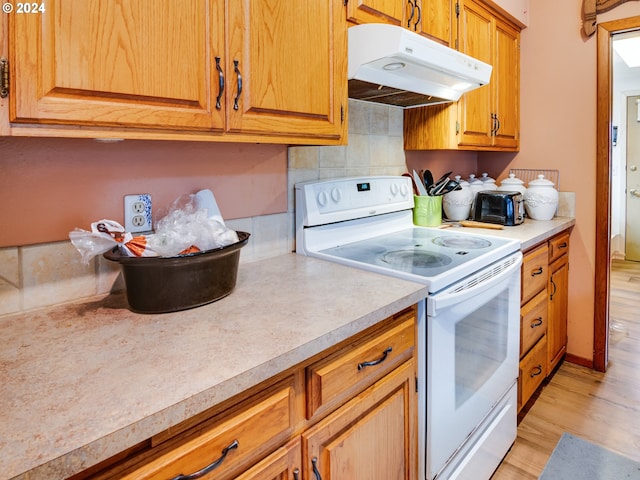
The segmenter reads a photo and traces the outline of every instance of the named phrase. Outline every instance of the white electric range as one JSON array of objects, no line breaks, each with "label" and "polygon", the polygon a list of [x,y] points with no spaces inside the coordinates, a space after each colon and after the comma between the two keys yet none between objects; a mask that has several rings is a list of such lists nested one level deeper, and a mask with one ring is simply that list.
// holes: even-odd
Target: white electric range
[{"label": "white electric range", "polygon": [[460,229],[417,227],[413,225],[413,189],[409,177],[379,176],[315,181],[296,184],[296,252],[302,254],[428,285],[430,294],[418,306],[418,359],[419,385],[425,385],[418,391],[420,479],[488,479],[515,439],[517,420],[517,385],[519,350],[520,267],[522,259],[519,241],[487,235],[470,234]]}]

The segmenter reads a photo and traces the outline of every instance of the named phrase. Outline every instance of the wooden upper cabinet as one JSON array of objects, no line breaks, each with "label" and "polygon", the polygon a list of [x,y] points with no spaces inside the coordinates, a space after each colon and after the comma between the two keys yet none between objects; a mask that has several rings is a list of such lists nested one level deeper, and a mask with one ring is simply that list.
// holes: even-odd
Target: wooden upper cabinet
[{"label": "wooden upper cabinet", "polygon": [[458,50],[493,66],[490,83],[463,95],[458,102],[405,110],[404,137],[406,150],[433,150],[437,149],[468,150],[517,151],[519,147],[519,60],[519,29],[483,4],[472,0],[459,0]]},{"label": "wooden upper cabinet", "polygon": [[346,142],[347,72],[347,44],[346,23],[343,0],[284,2],[280,0],[195,0],[187,2],[179,0],[48,0],[45,13],[12,15],[0,20],[9,24],[8,45],[11,83],[8,108],[0,108],[0,126],[8,125],[10,135],[83,136],[137,138],[160,138],[287,143],[339,144]]},{"label": "wooden upper cabinet", "polygon": [[451,32],[452,8],[450,0],[347,0],[347,20],[355,24],[378,23],[383,23],[401,26],[423,35],[449,46],[451,39]]},{"label": "wooden upper cabinet", "polygon": [[224,122],[223,110],[217,110],[214,105],[215,93],[212,89],[213,58],[224,54],[223,2],[155,0],[152,6],[147,0],[130,0],[126,2],[111,0],[48,0],[45,13],[10,15],[10,60],[13,70],[10,98],[10,121],[17,123],[58,124],[102,126],[132,126],[150,128],[223,129]]},{"label": "wooden upper cabinet", "polygon": [[[227,59],[227,108],[230,132],[270,132],[299,135],[304,132],[338,138],[346,125],[345,113],[347,100],[346,85],[347,68],[346,47],[346,26],[342,3],[337,1],[285,2],[278,0],[236,0],[228,3],[229,49]],[[236,104],[240,84],[238,75],[242,76],[242,92]]]}]

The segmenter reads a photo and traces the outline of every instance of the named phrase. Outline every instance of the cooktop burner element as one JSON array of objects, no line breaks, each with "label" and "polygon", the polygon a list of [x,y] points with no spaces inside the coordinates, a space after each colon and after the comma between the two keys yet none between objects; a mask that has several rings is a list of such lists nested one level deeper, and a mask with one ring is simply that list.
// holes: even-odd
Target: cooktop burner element
[{"label": "cooktop burner element", "polygon": [[476,249],[486,248],[492,245],[490,241],[476,237],[470,236],[463,237],[459,236],[441,236],[433,239],[433,244],[440,246],[453,248]]},{"label": "cooktop burner element", "polygon": [[394,269],[409,272],[418,272],[421,270],[436,267],[442,267],[450,264],[453,260],[449,256],[442,254],[435,253],[417,250],[400,250],[389,252],[383,255],[380,260],[385,263],[389,264],[390,267]]}]

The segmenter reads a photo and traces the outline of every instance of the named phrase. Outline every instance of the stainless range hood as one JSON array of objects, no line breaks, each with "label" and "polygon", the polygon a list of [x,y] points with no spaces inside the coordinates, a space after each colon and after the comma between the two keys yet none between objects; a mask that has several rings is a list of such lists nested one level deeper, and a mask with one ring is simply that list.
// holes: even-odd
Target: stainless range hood
[{"label": "stainless range hood", "polygon": [[456,101],[465,93],[489,83],[492,67],[481,61],[438,43],[399,26],[380,24],[364,24],[348,28],[348,64],[349,98],[407,108]]}]

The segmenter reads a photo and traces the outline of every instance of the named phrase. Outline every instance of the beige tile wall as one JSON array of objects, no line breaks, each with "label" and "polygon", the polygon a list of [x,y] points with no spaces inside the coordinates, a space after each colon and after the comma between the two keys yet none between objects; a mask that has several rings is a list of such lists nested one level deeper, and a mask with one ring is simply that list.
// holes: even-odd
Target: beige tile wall
[{"label": "beige tile wall", "polygon": [[[402,133],[403,114],[401,109],[355,101],[349,101],[349,132],[348,145],[337,147],[291,147],[289,151],[288,180],[289,199],[287,213],[232,220],[227,222],[230,228],[251,233],[250,242],[241,250],[240,263],[246,263],[291,252],[295,249],[294,234],[294,184],[301,181],[336,177],[370,175],[399,175],[406,170]],[[87,266],[82,263],[80,253],[67,241],[18,247],[0,248],[0,315],[54,305],[119,290],[124,288],[119,265],[97,256]]]}]

